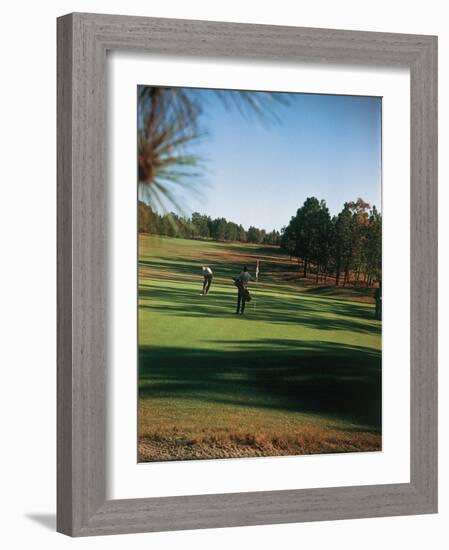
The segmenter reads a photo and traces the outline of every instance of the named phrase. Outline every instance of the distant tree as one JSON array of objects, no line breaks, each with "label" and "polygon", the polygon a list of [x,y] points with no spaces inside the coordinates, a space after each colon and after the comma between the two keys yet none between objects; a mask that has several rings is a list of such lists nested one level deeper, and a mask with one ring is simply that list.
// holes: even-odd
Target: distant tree
[{"label": "distant tree", "polygon": [[149,223],[149,208],[143,202],[139,201],[138,206],[138,229],[139,233],[148,233]]},{"label": "distant tree", "polygon": [[316,213],[314,223],[313,241],[311,247],[311,257],[316,265],[316,281],[319,281],[320,270],[326,273],[330,259],[330,240],[332,232],[332,227],[331,216],[324,200],[320,200],[320,208]]},{"label": "distant tree", "polygon": [[226,232],[226,240],[233,241],[237,241],[239,236],[239,226],[235,223],[230,221],[227,223]]},{"label": "distant tree", "polygon": [[280,245],[280,241],[281,237],[279,232],[275,230],[273,230],[272,232],[266,233],[263,239],[263,243],[273,245]]},{"label": "distant tree", "polygon": [[241,242],[246,242],[247,240],[247,234],[245,230],[242,225],[239,225],[238,227],[237,236],[237,240]]},{"label": "distant tree", "polygon": [[291,220],[289,226],[285,229],[283,237],[284,246],[288,246],[289,242],[293,241],[295,245],[293,253],[297,257],[302,259],[303,265],[303,277],[306,277],[310,263],[313,262],[317,265],[317,275],[318,273],[319,265],[328,263],[328,242],[330,226],[330,215],[324,200],[319,201],[316,197],[309,197],[305,201],[301,208],[298,209],[296,214]]},{"label": "distant tree", "polygon": [[367,250],[366,243],[368,222],[369,220],[369,211],[370,205],[359,197],[356,202],[349,202],[348,205],[353,217],[353,233],[352,237],[353,255],[352,267],[357,280],[359,280],[360,274],[365,267],[365,259]]},{"label": "distant tree", "polygon": [[138,205],[138,229],[139,233],[159,233],[160,217],[157,213],[152,210],[150,206],[139,200]]},{"label": "distant tree", "polygon": [[217,218],[212,221],[212,226],[211,235],[214,239],[219,240],[225,240],[226,236],[227,219],[223,218]]},{"label": "distant tree", "polygon": [[260,230],[254,226],[250,226],[248,229],[247,234],[247,242],[252,243],[258,243],[260,239]]},{"label": "distant tree", "polygon": [[193,225],[194,225],[196,229],[197,235],[203,238],[210,238],[210,223],[211,221],[210,217],[201,214],[197,212],[194,212],[191,217],[191,221]]},{"label": "distant tree", "polygon": [[173,223],[170,218],[170,214],[164,214],[166,215],[162,216],[161,223],[161,229],[160,234],[168,236],[173,236],[174,234]]},{"label": "distant tree", "polygon": [[334,248],[336,272],[336,285],[339,286],[341,271],[344,271],[344,278],[343,285],[344,287],[349,277],[349,271],[352,266],[354,254],[353,243],[353,231],[354,221],[349,203],[345,203],[343,209],[338,215],[335,224],[335,229],[334,233],[335,243]]},{"label": "distant tree", "polygon": [[370,213],[367,225],[366,240],[366,252],[365,256],[366,260],[366,266],[367,284],[370,286],[374,280],[380,281],[381,277],[382,253],[382,217],[374,205],[370,212]]},{"label": "distant tree", "polygon": [[293,217],[290,222],[287,226],[283,226],[281,230],[280,240],[280,244],[281,248],[288,252],[290,256],[290,260],[292,260],[296,247],[296,233],[293,227]]}]

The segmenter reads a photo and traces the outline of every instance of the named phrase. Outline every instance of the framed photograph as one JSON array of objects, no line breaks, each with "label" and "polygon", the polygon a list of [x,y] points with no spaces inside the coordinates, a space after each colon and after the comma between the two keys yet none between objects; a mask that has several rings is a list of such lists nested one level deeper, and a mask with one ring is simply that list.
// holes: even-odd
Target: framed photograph
[{"label": "framed photograph", "polygon": [[437,38],[429,36],[160,19],[96,14],[72,14],[58,20],[58,532],[78,536],[431,513],[437,510]]},{"label": "framed photograph", "polygon": [[[148,86],[138,86],[138,243],[139,283],[138,348],[139,368],[138,427],[138,458],[140,462],[382,451],[381,339],[382,237],[381,190],[381,97]],[[356,199],[340,201],[357,189]],[[208,158],[209,173],[202,166]]]}]

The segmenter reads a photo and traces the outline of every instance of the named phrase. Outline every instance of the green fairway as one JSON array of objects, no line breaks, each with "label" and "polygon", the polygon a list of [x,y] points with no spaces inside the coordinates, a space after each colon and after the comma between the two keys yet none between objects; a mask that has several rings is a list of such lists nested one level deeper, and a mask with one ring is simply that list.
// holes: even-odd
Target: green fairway
[{"label": "green fairway", "polygon": [[[139,239],[139,460],[143,461],[381,450],[381,322],[374,319],[374,307],[368,291],[336,289],[331,282],[318,288],[299,279],[296,264],[274,246],[209,242],[142,235]],[[260,282],[249,285],[253,300],[246,305],[245,315],[235,315],[237,289],[230,278],[237,275],[244,264],[254,276],[257,258],[262,262]],[[209,265],[214,273],[210,294],[202,297],[201,265]]]}]

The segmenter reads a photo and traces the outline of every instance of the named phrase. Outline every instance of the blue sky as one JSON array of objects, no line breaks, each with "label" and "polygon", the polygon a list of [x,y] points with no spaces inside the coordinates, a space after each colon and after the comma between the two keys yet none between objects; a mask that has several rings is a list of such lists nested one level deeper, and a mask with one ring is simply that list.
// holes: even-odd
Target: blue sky
[{"label": "blue sky", "polygon": [[251,224],[269,231],[286,225],[309,195],[325,200],[332,214],[338,213],[345,202],[361,198],[381,209],[381,99],[372,97],[296,94],[288,94],[289,105],[275,104],[275,112],[279,122],[266,123],[255,117],[246,118],[235,109],[226,109],[212,90],[195,90],[204,107],[201,123],[208,131],[207,137],[194,147],[194,152],[207,161],[200,201],[180,192],[178,197],[187,215],[196,210],[214,217],[223,217],[241,224],[247,229]]}]

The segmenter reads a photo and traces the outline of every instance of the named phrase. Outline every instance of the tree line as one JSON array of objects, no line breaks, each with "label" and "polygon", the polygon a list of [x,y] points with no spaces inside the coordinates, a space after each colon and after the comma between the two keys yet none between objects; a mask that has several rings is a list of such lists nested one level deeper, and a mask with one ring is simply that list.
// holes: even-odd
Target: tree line
[{"label": "tree line", "polygon": [[375,206],[371,207],[360,198],[353,202],[346,202],[338,215],[331,216],[324,200],[319,200],[315,197],[309,197],[291,219],[288,225],[282,229],[281,247],[290,253],[290,257],[296,257],[303,277],[307,277],[311,272],[315,274],[317,283],[321,279],[326,281],[328,277],[335,277],[335,284],[345,286],[351,278],[356,281],[363,280],[369,287],[381,278],[381,244],[382,218]]},{"label": "tree line", "polygon": [[251,226],[247,230],[240,224],[230,221],[223,217],[215,218],[195,212],[189,217],[180,216],[173,212],[166,213],[162,215],[157,213],[148,205],[142,201],[138,202],[138,220],[140,233],[149,233],[181,238],[190,238],[209,239],[223,241],[231,241],[277,245],[281,245],[281,232],[274,230],[268,233],[266,230]]},{"label": "tree line", "polygon": [[162,214],[155,212],[149,205],[142,201],[138,203],[139,232],[157,234],[172,237],[194,239],[205,239],[275,245],[280,247],[290,254],[290,259],[297,258],[299,275],[305,278],[314,275],[317,282],[327,281],[329,277],[335,278],[335,284],[345,286],[351,281],[362,281],[370,286],[381,279],[381,248],[382,218],[380,212],[360,198],[353,202],[346,202],[338,215],[331,216],[325,201],[309,196],[290,220],[289,224],[278,231],[267,232],[263,229],[251,226],[247,230],[240,224],[230,221],[223,217],[215,218],[195,212],[190,217],[180,216],[173,212]]}]

